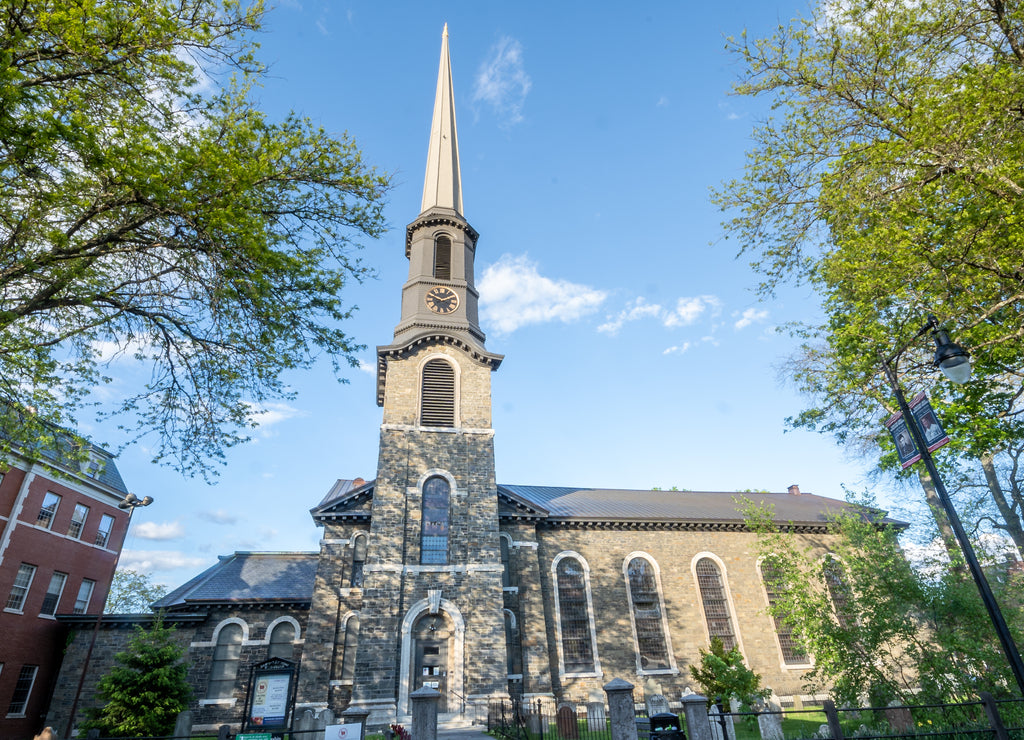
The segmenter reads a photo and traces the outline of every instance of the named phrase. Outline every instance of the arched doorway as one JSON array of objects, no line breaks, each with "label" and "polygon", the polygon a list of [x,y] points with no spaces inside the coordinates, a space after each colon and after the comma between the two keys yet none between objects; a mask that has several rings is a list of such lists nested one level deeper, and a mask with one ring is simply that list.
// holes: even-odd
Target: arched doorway
[{"label": "arched doorway", "polygon": [[451,623],[442,611],[436,614],[425,613],[417,619],[411,631],[413,660],[411,662],[410,690],[414,691],[425,686],[437,690],[441,695],[438,706],[438,711],[443,713],[448,711],[447,700],[451,672],[452,644],[453,631]]}]

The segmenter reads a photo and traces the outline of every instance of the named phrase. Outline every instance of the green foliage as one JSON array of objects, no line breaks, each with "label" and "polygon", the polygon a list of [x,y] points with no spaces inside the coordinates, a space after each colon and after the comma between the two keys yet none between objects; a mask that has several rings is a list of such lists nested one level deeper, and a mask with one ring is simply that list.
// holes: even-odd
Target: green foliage
[{"label": "green foliage", "polygon": [[152,604],[167,594],[167,587],[162,584],[154,584],[148,574],[143,574],[129,568],[120,568],[115,571],[107,597],[104,612],[109,614],[118,613],[142,613],[149,612]]},{"label": "green foliage", "polygon": [[745,666],[743,657],[737,646],[726,652],[722,639],[716,636],[711,638],[710,650],[700,649],[700,659],[699,666],[689,666],[691,675],[704,692],[710,704],[720,700],[728,703],[728,700],[734,698],[740,701],[744,711],[751,711],[754,704],[759,700],[765,700],[770,696],[771,690],[761,686],[761,676]]},{"label": "green foliage", "polygon": [[191,695],[182,648],[174,641],[174,629],[166,626],[158,619],[147,631],[136,625],[136,632],[124,651],[116,655],[117,665],[99,681],[97,695],[105,704],[100,708],[92,708],[87,711],[88,719],[81,725],[85,729],[98,729],[103,737],[167,736],[173,731],[178,714],[187,708]]},{"label": "green foliage", "polygon": [[[728,214],[725,226],[761,276],[761,293],[769,296],[782,284],[810,283],[823,298],[824,321],[792,328],[806,342],[786,371],[812,400],[810,408],[790,419],[792,424],[831,433],[843,444],[885,449],[884,467],[898,471],[892,446],[879,424],[896,406],[880,372],[880,360],[911,342],[899,365],[907,390],[928,389],[954,443],[942,453],[947,459],[962,455],[979,479],[976,461],[1024,438],[1024,341],[1024,228],[1024,121],[1018,101],[1024,82],[1024,7],[1019,1],[965,3],[954,0],[908,3],[898,0],[819,0],[811,18],[796,18],[765,39],[737,39],[728,45],[746,67],[735,92],[769,99],[774,114],[756,126],[743,178],[724,184],[713,197]],[[928,339],[913,340],[928,314],[934,314],[973,355],[974,380],[964,387],[936,383]]]},{"label": "green foliage", "polygon": [[[793,629],[795,637],[807,653],[813,656],[814,666],[807,676],[810,690],[830,690],[837,703],[855,705],[867,698],[872,706],[885,706],[894,698],[908,705],[964,700],[984,690],[1003,696],[1014,683],[974,584],[945,568],[914,569],[900,551],[895,528],[881,524],[879,511],[865,507],[861,516],[846,514],[834,518],[831,525],[836,538],[829,541],[832,562],[839,566],[842,587],[837,605],[835,580],[830,585],[821,542],[811,542],[804,548],[773,524],[770,510],[750,503],[744,509],[747,526],[758,534],[758,553],[773,566],[776,598],[769,612]],[[1004,613],[1013,628],[1024,628],[1019,597],[1004,600]],[[1009,597],[1020,584],[1008,577],[994,581],[994,589]]]},{"label": "green foliage", "polygon": [[379,236],[385,228],[381,207],[390,182],[365,164],[351,138],[330,134],[297,114],[273,122],[259,109],[253,92],[265,70],[254,56],[264,6],[235,0],[82,0],[70,4],[29,0],[6,4],[0,20],[0,423],[5,444],[26,452],[55,447],[55,427],[74,428],[95,387],[109,380],[107,363],[120,355],[148,365],[151,374],[145,388],[116,407],[131,435],[155,434],[155,458],[189,473],[208,472],[227,447],[242,441],[264,403],[290,395],[281,373],[308,366],[320,353],[332,358],[336,370],[355,364],[358,347],[339,327],[353,310],[340,299],[344,285],[369,273],[355,253],[360,238]]}]

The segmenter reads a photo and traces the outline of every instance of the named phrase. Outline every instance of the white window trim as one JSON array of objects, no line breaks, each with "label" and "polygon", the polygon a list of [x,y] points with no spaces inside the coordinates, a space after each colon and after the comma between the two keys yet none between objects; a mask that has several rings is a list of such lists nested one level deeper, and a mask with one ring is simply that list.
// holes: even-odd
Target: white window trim
[{"label": "white window trim", "polygon": [[417,428],[431,430],[449,430],[449,427],[430,427],[422,425],[423,371],[426,364],[434,359],[442,359],[454,367],[454,399],[453,422],[452,430],[460,429],[462,425],[461,414],[461,365],[453,356],[440,352],[432,352],[423,356],[418,364],[416,373],[417,383],[416,416]]},{"label": "white window trim", "polygon": [[[16,608],[5,606],[4,611],[10,613],[23,614],[34,579],[38,572],[38,567],[31,564],[23,562],[19,564],[18,571],[20,571],[22,565],[27,565],[33,568],[32,573],[28,583],[26,584],[24,594],[21,601],[20,607]],[[16,586],[17,570],[15,576],[15,580],[5,600],[5,604]]]},{"label": "white window trim", "polygon": [[190,643],[190,647],[198,648],[207,647],[216,647],[221,630],[230,624],[239,624],[242,628],[242,645],[246,646],[266,644],[261,641],[250,641],[249,636],[249,626],[245,620],[235,617],[231,617],[223,620],[216,626],[210,641],[195,641]]},{"label": "white window trim", "polygon": [[730,620],[733,626],[736,645],[744,659],[748,661],[744,646],[736,608],[733,599],[729,583],[728,572],[722,559],[710,551],[705,551],[696,554],[691,561],[691,574],[696,592],[697,600],[702,618],[703,629],[708,645],[710,645],[711,638],[708,625],[708,619],[704,609],[704,602],[696,571],[696,565],[702,558],[708,558],[714,561],[719,568],[726,600],[730,610]]},{"label": "white window trim", "polygon": [[771,605],[761,567],[762,563],[766,556],[763,555],[758,557],[755,566],[758,579],[761,589],[765,608],[764,612],[767,618],[770,630],[775,636],[780,669],[790,671],[803,671],[814,667],[813,656],[808,653],[808,661],[804,663],[786,663],[781,645],[780,638],[775,623],[774,618],[770,612]]},{"label": "white window trim", "polygon": [[269,623],[266,629],[263,641],[257,643],[269,646],[271,636],[276,626],[282,623],[289,623],[293,625],[294,629],[294,636],[292,644],[303,644],[305,639],[301,637],[301,629],[299,623],[294,617],[288,616],[281,616]]},{"label": "white window trim", "polygon": [[[589,565],[585,558],[577,552],[567,550],[560,553],[552,560],[551,573],[554,595],[556,643],[557,643],[560,676],[567,678],[586,677],[603,677],[601,666],[596,637],[596,625],[590,579],[590,572]],[[560,561],[569,557],[575,558],[583,566],[587,610],[594,664],[594,671],[580,672],[566,672],[561,630],[560,599],[557,570]]]},{"label": "white window trim", "polygon": [[[638,676],[675,674],[679,673],[673,649],[666,612],[663,588],[660,575],[660,567],[654,557],[645,551],[634,551],[626,556],[623,562],[622,568],[627,594],[627,600],[635,650],[635,656],[636,672]],[[662,632],[669,661],[668,668],[650,669],[642,668],[639,642],[635,616],[635,611],[629,579],[628,568],[630,562],[636,558],[646,559],[653,568],[655,584],[657,590],[661,620]]]},{"label": "white window trim", "polygon": [[31,698],[35,683],[38,678],[39,672],[39,667],[37,664],[33,673],[32,679],[25,697],[24,710],[19,713],[7,713],[4,718],[23,718],[27,716],[27,711]]}]

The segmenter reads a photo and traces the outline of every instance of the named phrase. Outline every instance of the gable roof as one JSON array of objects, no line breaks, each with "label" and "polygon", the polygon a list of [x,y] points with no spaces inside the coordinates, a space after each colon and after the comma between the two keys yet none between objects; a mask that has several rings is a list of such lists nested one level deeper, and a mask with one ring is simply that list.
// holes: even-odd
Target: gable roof
[{"label": "gable roof", "polygon": [[219,557],[219,562],[153,604],[152,609],[169,609],[226,603],[266,602],[289,603],[311,602],[319,554],[314,552],[236,552],[231,555]]}]

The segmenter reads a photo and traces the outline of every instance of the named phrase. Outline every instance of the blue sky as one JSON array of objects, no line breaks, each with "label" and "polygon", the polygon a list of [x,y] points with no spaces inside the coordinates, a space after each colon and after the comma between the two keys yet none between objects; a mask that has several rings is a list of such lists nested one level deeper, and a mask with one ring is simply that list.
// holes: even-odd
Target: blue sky
[{"label": "blue sky", "polygon": [[[709,187],[740,174],[753,123],[766,113],[763,103],[728,95],[741,66],[724,51],[726,35],[761,35],[808,8],[801,2],[666,3],[531,3],[331,2],[283,1],[269,13],[260,42],[272,74],[257,95],[272,118],[294,109],[333,131],[352,134],[367,160],[396,179],[386,212],[392,230],[362,252],[379,278],[351,287],[346,299],[360,308],[347,330],[363,345],[364,370],[351,371],[347,386],[336,383],[327,364],[288,377],[299,397],[268,408],[251,444],[231,450],[216,486],[151,465],[145,446],[128,448],[117,462],[130,490],[157,500],[137,513],[121,563],[152,574],[155,581],[175,586],[233,550],[317,550],[320,533],[307,514],[338,478],[375,477],[380,409],[375,405],[374,346],[389,343],[399,316],[401,286],[407,275],[403,228],[418,214],[443,23],[449,26],[466,217],[479,232],[477,279],[488,349],[507,356],[492,382],[499,483],[735,491],[749,488],[782,491],[795,482],[806,492],[841,498],[843,485],[861,489],[873,461],[850,459],[827,438],[801,431],[786,432],[784,419],[804,407],[776,371],[795,343],[774,329],[788,321],[815,316],[818,301],[806,289],[785,290],[771,303],[759,303],[751,290],[758,280],[721,230],[721,215],[709,200]],[[884,486],[876,491],[885,505],[898,496]],[[88,430],[102,443],[102,429]]]}]

